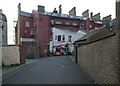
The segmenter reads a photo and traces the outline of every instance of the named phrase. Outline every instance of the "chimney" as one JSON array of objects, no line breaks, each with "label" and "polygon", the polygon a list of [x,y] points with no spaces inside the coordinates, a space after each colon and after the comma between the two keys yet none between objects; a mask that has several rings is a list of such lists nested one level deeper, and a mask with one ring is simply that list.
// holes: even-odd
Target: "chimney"
[{"label": "chimney", "polygon": [[38,5],[38,12],[40,12],[44,13],[45,11],[45,7],[41,5]]},{"label": "chimney", "polygon": [[116,0],[116,16],[117,28],[120,28],[120,0]]},{"label": "chimney", "polygon": [[109,16],[103,17],[103,20],[111,21],[112,20],[111,15],[107,15]]},{"label": "chimney", "polygon": [[57,8],[54,8],[53,13],[57,13],[59,12],[55,9]]},{"label": "chimney", "polygon": [[86,30],[90,30],[90,18],[87,18],[86,21]]},{"label": "chimney", "polygon": [[76,7],[74,7],[69,11],[69,15],[74,16],[76,16]]},{"label": "chimney", "polygon": [[93,19],[93,12],[91,12],[90,15],[91,19]]},{"label": "chimney", "polygon": [[2,9],[0,9],[0,16],[2,13]]},{"label": "chimney", "polygon": [[100,13],[98,13],[94,15],[93,18],[93,19],[98,20],[100,20]]},{"label": "chimney", "polygon": [[82,13],[82,17],[86,17],[89,18],[89,9],[88,9]]},{"label": "chimney", "polygon": [[63,5],[60,5],[59,8],[59,14],[62,14],[62,10],[61,6]]},{"label": "chimney", "polygon": [[18,15],[20,15],[21,9],[21,3],[19,3],[18,6]]}]

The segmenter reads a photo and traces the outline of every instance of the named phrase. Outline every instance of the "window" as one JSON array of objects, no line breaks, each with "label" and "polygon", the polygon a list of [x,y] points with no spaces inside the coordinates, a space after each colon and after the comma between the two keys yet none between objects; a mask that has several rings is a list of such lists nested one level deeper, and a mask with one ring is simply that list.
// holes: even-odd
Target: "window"
[{"label": "window", "polygon": [[33,23],[33,27],[35,27],[35,23]]},{"label": "window", "polygon": [[77,23],[73,23],[73,26],[77,26]]},{"label": "window", "polygon": [[96,26],[95,29],[98,29]]},{"label": "window", "polygon": [[58,41],[61,41],[61,35],[58,35]]},{"label": "window", "polygon": [[2,24],[2,29],[3,31],[4,27]]},{"label": "window", "polygon": [[65,25],[70,25],[70,23],[65,23]]},{"label": "window", "polygon": [[92,25],[90,25],[90,28],[92,28]]},{"label": "window", "polygon": [[71,37],[70,35],[68,39],[69,41],[70,43],[71,41],[72,35]]},{"label": "window", "polygon": [[25,29],[25,34],[27,32]]},{"label": "window", "polygon": [[65,41],[65,35],[63,35],[62,40],[63,41]]},{"label": "window", "polygon": [[61,24],[61,22],[56,22],[56,24]]},{"label": "window", "polygon": [[0,15],[0,19],[2,20],[2,15]]},{"label": "window", "polygon": [[54,25],[54,22],[55,21],[51,20],[51,25]]},{"label": "window", "polygon": [[57,36],[55,36],[55,40],[57,40]]},{"label": "window", "polygon": [[25,26],[28,27],[30,27],[30,23],[29,22],[25,22]]}]

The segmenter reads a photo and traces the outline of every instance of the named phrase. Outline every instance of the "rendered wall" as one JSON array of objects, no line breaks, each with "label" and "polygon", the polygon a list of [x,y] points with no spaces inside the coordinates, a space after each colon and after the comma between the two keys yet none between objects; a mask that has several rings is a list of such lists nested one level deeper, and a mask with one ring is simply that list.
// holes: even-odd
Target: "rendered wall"
[{"label": "rendered wall", "polygon": [[2,46],[2,63],[5,65],[17,64],[18,62],[20,65],[20,59],[19,50],[19,46]]}]

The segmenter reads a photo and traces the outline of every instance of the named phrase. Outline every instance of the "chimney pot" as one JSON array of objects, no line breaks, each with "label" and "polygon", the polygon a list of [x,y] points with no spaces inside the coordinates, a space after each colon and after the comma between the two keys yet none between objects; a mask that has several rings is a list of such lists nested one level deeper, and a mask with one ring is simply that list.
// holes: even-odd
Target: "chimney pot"
[{"label": "chimney pot", "polygon": [[91,12],[91,19],[93,19],[93,12]]},{"label": "chimney pot", "polygon": [[61,6],[63,5],[60,5],[59,8],[59,14],[62,14],[62,10]]}]

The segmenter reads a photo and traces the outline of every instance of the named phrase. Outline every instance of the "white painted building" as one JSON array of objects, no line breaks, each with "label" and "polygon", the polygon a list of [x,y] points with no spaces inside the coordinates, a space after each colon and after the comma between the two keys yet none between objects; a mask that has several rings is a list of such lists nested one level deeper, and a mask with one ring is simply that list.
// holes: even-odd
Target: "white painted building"
[{"label": "white painted building", "polygon": [[0,45],[7,45],[7,19],[5,15],[3,14],[1,8],[0,11]]},{"label": "white painted building", "polygon": [[51,53],[55,53],[56,49],[56,47],[61,46],[65,46],[68,42],[70,52],[72,53],[74,49],[73,42],[74,44],[74,40],[75,41],[79,38],[80,38],[86,34],[86,33],[80,30],[78,31],[76,31],[68,29],[57,28],[53,28],[52,31],[53,35],[52,39],[53,38],[50,42],[50,51]]}]

